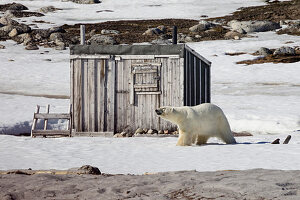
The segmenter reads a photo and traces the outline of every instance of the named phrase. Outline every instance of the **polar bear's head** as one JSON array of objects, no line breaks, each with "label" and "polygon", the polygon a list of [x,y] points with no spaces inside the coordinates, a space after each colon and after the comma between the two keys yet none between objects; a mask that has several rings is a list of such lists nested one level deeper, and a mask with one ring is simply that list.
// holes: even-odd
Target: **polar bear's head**
[{"label": "polar bear's head", "polygon": [[174,107],[165,106],[167,107],[162,107],[155,110],[156,114],[160,117],[171,122],[176,123],[177,121],[177,117],[176,113],[177,113]]}]

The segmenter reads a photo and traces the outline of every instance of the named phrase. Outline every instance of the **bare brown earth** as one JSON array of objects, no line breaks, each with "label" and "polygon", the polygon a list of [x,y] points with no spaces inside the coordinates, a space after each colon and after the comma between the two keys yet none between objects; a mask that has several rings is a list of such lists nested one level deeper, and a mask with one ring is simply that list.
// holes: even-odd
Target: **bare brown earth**
[{"label": "bare brown earth", "polygon": [[215,19],[223,20],[226,22],[233,20],[243,21],[258,20],[264,21],[265,20],[278,22],[281,20],[295,20],[300,19],[300,0],[294,0],[290,1],[278,2],[269,3],[268,5],[262,6],[257,6],[241,8],[237,11],[231,14],[231,15],[220,17],[207,19],[210,20],[217,20]]},{"label": "bare brown earth", "polygon": [[255,170],[235,171],[201,172],[191,171],[167,172],[154,174],[148,173],[145,175],[113,175],[103,174],[99,175],[85,174],[64,174],[44,173],[29,175],[20,173],[0,174],[0,200],[35,200],[46,199],[50,200],[59,199],[101,199],[110,200],[115,199],[166,200],[184,199],[187,200],[269,200],[274,199],[287,200],[298,200],[300,196],[300,171],[287,171],[275,170],[253,169]]}]

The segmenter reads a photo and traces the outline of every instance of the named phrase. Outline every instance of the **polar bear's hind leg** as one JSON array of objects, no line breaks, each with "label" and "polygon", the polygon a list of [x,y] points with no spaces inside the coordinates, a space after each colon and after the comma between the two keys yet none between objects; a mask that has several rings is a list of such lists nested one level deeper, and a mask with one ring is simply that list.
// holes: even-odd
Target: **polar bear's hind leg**
[{"label": "polar bear's hind leg", "polygon": [[198,136],[197,139],[196,144],[199,145],[206,144],[208,139],[208,137],[204,136]]}]

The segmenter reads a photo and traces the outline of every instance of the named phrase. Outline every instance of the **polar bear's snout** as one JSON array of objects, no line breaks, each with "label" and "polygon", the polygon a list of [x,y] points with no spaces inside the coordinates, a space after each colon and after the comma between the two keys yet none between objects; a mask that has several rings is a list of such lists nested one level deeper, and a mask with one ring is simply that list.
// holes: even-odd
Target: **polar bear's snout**
[{"label": "polar bear's snout", "polygon": [[155,109],[155,111],[157,115],[161,115],[163,112],[163,110],[159,108],[160,109]]}]

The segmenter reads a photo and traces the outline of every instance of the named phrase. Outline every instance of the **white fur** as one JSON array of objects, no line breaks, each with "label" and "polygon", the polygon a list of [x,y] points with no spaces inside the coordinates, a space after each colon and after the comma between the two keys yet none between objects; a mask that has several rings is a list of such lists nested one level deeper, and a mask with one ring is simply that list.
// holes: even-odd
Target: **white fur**
[{"label": "white fur", "polygon": [[186,106],[182,107],[164,107],[157,109],[157,112],[162,112],[159,116],[173,123],[177,124],[179,131],[179,136],[177,144],[179,146],[188,146],[194,144],[194,143],[198,145],[205,144],[210,137],[217,137],[224,141],[224,142],[228,144],[232,144],[236,143],[231,131],[228,121],[222,110],[217,106],[213,104],[208,103],[204,103],[196,106],[190,107]]}]

